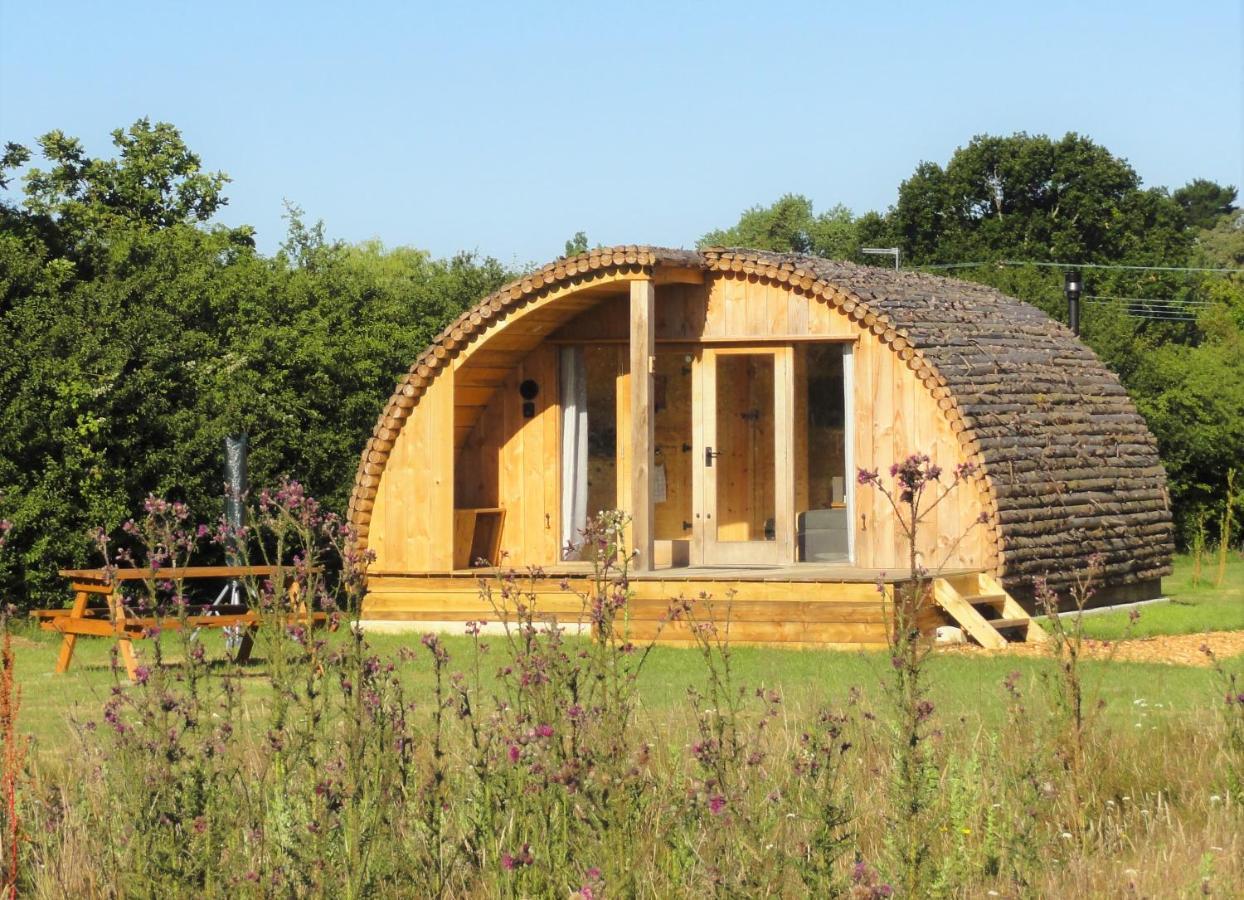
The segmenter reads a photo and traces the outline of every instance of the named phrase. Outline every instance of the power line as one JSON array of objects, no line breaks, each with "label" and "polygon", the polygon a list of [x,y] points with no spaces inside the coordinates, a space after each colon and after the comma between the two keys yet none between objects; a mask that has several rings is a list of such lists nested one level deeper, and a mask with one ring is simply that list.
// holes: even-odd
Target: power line
[{"label": "power line", "polygon": [[1036,263],[1030,261],[1011,259],[991,259],[972,263],[938,263],[908,266],[912,269],[970,269],[993,265],[1037,265],[1052,269],[1124,269],[1134,271],[1209,271],[1209,273],[1224,273],[1244,276],[1244,269],[1219,269],[1208,266],[1182,265],[1127,265],[1108,263]]},{"label": "power line", "polygon": [[1169,301],[1144,298],[1096,297],[1086,296],[1084,300],[1101,306],[1129,304],[1142,304],[1140,309],[1126,308],[1125,313],[1128,317],[1141,320],[1173,322],[1196,322],[1195,312],[1210,307],[1213,303],[1203,302]]},{"label": "power line", "polygon": [[1169,299],[1091,295],[1085,295],[1085,300],[1137,303],[1172,306],[1207,307],[1214,305],[1214,301],[1198,299]]}]

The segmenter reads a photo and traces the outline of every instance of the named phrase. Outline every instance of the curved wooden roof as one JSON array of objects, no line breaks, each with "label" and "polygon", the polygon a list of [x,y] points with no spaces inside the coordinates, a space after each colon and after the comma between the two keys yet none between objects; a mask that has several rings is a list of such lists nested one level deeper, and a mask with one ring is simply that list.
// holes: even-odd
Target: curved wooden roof
[{"label": "curved wooden roof", "polygon": [[1174,539],[1164,476],[1153,437],[1117,379],[1067,328],[1032,306],[985,286],[931,275],[763,251],[714,248],[692,251],[632,246],[590,251],[552,263],[495,291],[445,329],[399,382],[362,454],[348,513],[365,545],[372,504],[388,455],[407,415],[437,373],[493,323],[547,293],[610,275],[651,272],[667,267],[741,273],[822,299],[877,336],[906,362],[943,407],[967,459],[978,463],[986,481],[986,506],[999,537],[1000,574],[1015,587],[1041,574],[1062,585],[1085,568],[1092,553],[1104,556],[1104,580],[1114,584],[1168,575]]}]

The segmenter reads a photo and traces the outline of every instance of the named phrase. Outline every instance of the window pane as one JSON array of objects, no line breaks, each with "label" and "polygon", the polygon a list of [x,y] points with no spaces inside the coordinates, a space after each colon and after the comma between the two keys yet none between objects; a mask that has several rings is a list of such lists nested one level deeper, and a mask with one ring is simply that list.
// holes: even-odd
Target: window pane
[{"label": "window pane", "polygon": [[690,538],[693,513],[692,480],[692,390],[691,377],[692,357],[684,352],[663,352],[656,355],[653,379],[653,397],[655,448],[653,477],[654,533],[655,540],[685,540]]},{"label": "window pane", "polygon": [[845,432],[845,400],[842,347],[836,344],[813,344],[802,348],[802,364],[797,366],[796,426],[805,429],[804,436],[796,439],[796,498],[798,558],[805,561],[843,561],[847,555]]},{"label": "window pane", "polygon": [[[564,347],[561,358],[561,381],[563,404],[562,433],[562,484],[563,550],[568,542],[578,543],[587,520],[603,511],[617,508],[617,381],[620,371],[620,353],[614,346]],[[580,554],[562,552],[565,559],[578,559]]]}]

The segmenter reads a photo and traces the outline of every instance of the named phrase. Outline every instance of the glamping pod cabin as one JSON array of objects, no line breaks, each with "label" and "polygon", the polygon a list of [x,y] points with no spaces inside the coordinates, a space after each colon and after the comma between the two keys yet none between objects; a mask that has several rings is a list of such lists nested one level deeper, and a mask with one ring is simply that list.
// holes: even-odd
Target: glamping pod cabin
[{"label": "glamping pod cabin", "polygon": [[[940,575],[925,627],[957,623],[982,644],[1039,636],[1027,619],[1035,577],[1063,589],[1100,557],[1098,602],[1155,598],[1170,567],[1173,526],[1155,441],[1116,378],[1068,329],[1035,308],[984,286],[928,275],[752,250],[681,250],[630,246],[595,250],[549,264],[485,297],[438,336],[397,385],[364,449],[348,512],[362,543],[374,552],[363,620],[429,630],[497,616],[479,596],[479,561],[519,570],[539,568],[540,609],[568,615],[579,607],[558,585],[589,576],[590,566],[571,546],[590,515],[616,507],[630,517],[632,623],[639,637],[654,634],[671,598],[734,592],[731,635],[738,640],[812,646],[884,644],[884,598],[907,572],[903,531],[880,492],[855,482],[858,468],[881,470],[915,452],[926,453],[948,473],[968,461],[977,473],[939,504],[918,535],[923,564]],[[688,636],[672,628],[661,639]]]}]

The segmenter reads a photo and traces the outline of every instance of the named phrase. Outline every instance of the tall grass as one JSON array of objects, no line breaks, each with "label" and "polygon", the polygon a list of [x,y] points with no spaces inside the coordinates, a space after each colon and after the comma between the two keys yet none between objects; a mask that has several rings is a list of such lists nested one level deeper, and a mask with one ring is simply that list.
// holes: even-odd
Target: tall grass
[{"label": "tall grass", "polygon": [[[173,653],[163,650],[173,631],[152,633],[134,684],[118,668],[98,715],[76,723],[71,753],[22,759],[18,707],[0,678],[0,711],[7,791],[0,817],[6,848],[18,840],[16,889],[32,896],[491,896],[987,896],[1165,895],[1205,889],[1230,895],[1244,887],[1244,804],[1223,773],[1239,760],[1239,704],[1225,704],[1230,715],[1191,712],[1154,721],[1139,706],[1079,730],[1085,777],[1074,784],[1063,762],[1066,744],[1058,697],[1041,677],[1011,676],[989,688],[1007,714],[988,728],[979,717],[916,707],[920,757],[906,775],[897,745],[908,702],[931,702],[924,656],[918,691],[894,694],[890,671],[876,672],[877,684],[826,684],[815,702],[792,704],[754,668],[740,669],[730,638],[730,597],[692,597],[672,603],[668,618],[685,620],[697,651],[660,675],[685,687],[685,704],[645,704],[640,683],[661,655],[632,637],[627,619],[630,591],[617,516],[594,521],[585,539],[597,544],[595,578],[565,622],[541,610],[531,573],[513,573],[480,585],[504,627],[471,622],[464,641],[432,634],[382,653],[356,620],[365,558],[352,552],[349,531],[290,484],[258,503],[250,521],[252,548],[286,565],[281,574],[246,585],[265,618],[257,638],[261,665],[211,658],[202,639],[179,631]],[[210,540],[177,509],[156,503],[134,525],[136,563],[160,557],[174,541]],[[178,616],[179,585],[157,579],[139,587],[154,616]],[[287,615],[303,599],[330,613],[337,631],[310,632]],[[919,866],[911,865],[908,797],[892,786],[918,777]],[[428,689],[411,691],[412,668]]]}]

